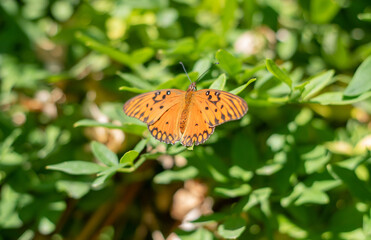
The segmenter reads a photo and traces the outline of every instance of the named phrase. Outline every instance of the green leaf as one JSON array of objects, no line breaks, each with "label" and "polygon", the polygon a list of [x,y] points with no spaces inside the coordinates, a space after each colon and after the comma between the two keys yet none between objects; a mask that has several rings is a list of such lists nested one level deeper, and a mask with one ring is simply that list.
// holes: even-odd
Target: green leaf
[{"label": "green leaf", "polygon": [[304,190],[295,202],[295,205],[299,206],[300,205],[311,203],[316,204],[326,204],[329,202],[329,198],[327,194],[317,189],[313,188],[308,188]]},{"label": "green leaf", "polygon": [[81,32],[77,32],[75,36],[78,40],[82,42],[88,47],[92,49],[107,55],[113,59],[117,61],[130,67],[132,66],[134,62],[133,61],[131,57],[127,54],[121,52],[110,47],[105,44],[103,44],[85,34]]},{"label": "green leaf", "polygon": [[240,61],[227,51],[220,49],[216,54],[216,58],[219,62],[220,69],[221,68],[229,74],[233,76],[240,72],[242,68],[242,65]]},{"label": "green leaf", "polygon": [[277,48],[277,52],[281,59],[285,60],[289,60],[295,53],[297,50],[298,42],[296,34],[292,31],[286,31],[285,34],[285,39],[282,39],[284,40],[278,42],[277,45],[276,50]]},{"label": "green leaf", "polygon": [[194,231],[184,231],[176,230],[177,237],[178,235],[181,240],[215,240],[215,238],[211,232],[206,229],[202,228],[198,228]]},{"label": "green leaf", "polygon": [[225,86],[226,82],[226,76],[224,73],[222,74],[211,84],[209,88],[212,89],[223,90]]},{"label": "green leaf", "polygon": [[127,82],[131,84],[133,87],[141,89],[150,90],[154,90],[154,87],[149,83],[143,79],[133,74],[118,72],[117,71],[117,75]]},{"label": "green leaf", "polygon": [[192,52],[194,50],[195,46],[195,42],[194,38],[188,37],[189,38],[184,38],[177,41],[176,43],[172,44],[172,46],[171,48],[164,51],[165,54],[168,55],[177,55],[188,54]]},{"label": "green leaf", "polygon": [[1,143],[0,148],[0,152],[1,156],[11,151],[11,147],[16,139],[19,137],[22,131],[20,128],[16,128],[18,129],[14,129],[8,137]]},{"label": "green leaf", "polygon": [[234,217],[228,217],[226,221],[218,226],[218,232],[223,238],[230,239],[235,239],[237,238],[245,231],[246,227],[246,222],[242,217],[236,216],[237,217],[232,216]]},{"label": "green leaf", "polygon": [[118,158],[116,154],[114,153],[103,144],[99,143],[100,142],[93,141],[91,144],[91,148],[94,155],[98,160],[107,166],[113,166],[118,164]]},{"label": "green leaf", "polygon": [[362,181],[355,175],[354,171],[332,164],[334,165],[328,165],[328,169],[331,174],[334,178],[339,179],[346,185],[351,193],[362,201],[366,202],[371,201],[371,190],[369,186],[363,181]]},{"label": "green leaf", "polygon": [[69,174],[76,175],[88,175],[97,173],[102,171],[106,169],[106,167],[101,166],[95,163],[83,161],[75,160],[77,161],[68,161],[57,164],[52,165],[48,165],[46,168],[48,169],[61,171]]},{"label": "green leaf", "polygon": [[117,172],[117,169],[121,166],[119,165],[111,167],[100,173],[98,177],[92,182],[92,186],[93,188],[97,188],[101,186]]},{"label": "green leaf", "polygon": [[147,126],[144,124],[139,125],[135,123],[125,123],[121,126],[109,123],[101,123],[94,120],[88,119],[82,119],[84,120],[80,120],[74,124],[74,127],[105,127],[111,129],[120,129],[127,133],[130,133],[135,135],[142,136],[143,132],[147,130]]},{"label": "green leaf", "polygon": [[313,0],[311,1],[310,2],[310,19],[311,19],[313,23],[320,24],[326,23],[331,21],[336,14],[337,14],[340,9],[338,2],[331,0]]},{"label": "green leaf", "polygon": [[330,159],[330,154],[323,145],[317,145],[317,146],[307,152],[302,154],[300,157],[304,162],[304,167],[307,174],[311,174],[321,169],[323,169]]},{"label": "green leaf", "polygon": [[285,216],[281,214],[277,216],[278,225],[278,229],[281,234],[286,234],[291,237],[295,239],[306,239],[308,236],[308,232],[305,230],[301,228],[290,220],[290,219]]},{"label": "green leaf", "polygon": [[292,81],[291,79],[286,72],[282,70],[270,59],[266,59],[266,66],[269,72],[271,72],[276,78],[285,83],[291,88],[292,86]]},{"label": "green leaf", "polygon": [[135,159],[139,156],[139,152],[135,151],[136,150],[131,150],[127,152],[121,157],[120,162],[122,164],[128,163],[128,164],[132,166]]},{"label": "green leaf", "polygon": [[253,176],[254,175],[252,171],[248,171],[244,169],[237,165],[233,165],[229,170],[229,175],[234,178],[239,179],[240,179],[246,182],[250,180]]},{"label": "green leaf", "polygon": [[246,184],[242,184],[237,186],[219,187],[215,187],[214,190],[215,194],[225,197],[233,198],[246,195],[249,193],[250,193],[251,189],[250,185]]},{"label": "green leaf", "polygon": [[309,100],[309,102],[314,103],[319,103],[325,105],[345,105],[359,102],[367,99],[371,97],[371,90],[370,92],[366,92],[356,97],[352,98],[344,96],[342,92],[330,92],[324,93],[316,97]]},{"label": "green leaf", "polygon": [[220,212],[218,213],[214,213],[202,216],[197,219],[192,221],[194,223],[207,223],[218,222],[222,220],[227,216],[229,216],[225,213]]},{"label": "green leaf", "polygon": [[357,15],[358,19],[359,19],[363,21],[371,22],[371,13],[361,13]]},{"label": "green leaf", "polygon": [[222,26],[223,32],[227,32],[229,30],[233,27],[234,27],[236,19],[236,11],[238,7],[237,1],[235,0],[229,0],[225,2],[225,5],[223,9],[222,20]]},{"label": "green leaf", "polygon": [[140,141],[138,143],[134,148],[133,150],[139,153],[145,148],[149,140],[149,138],[145,138],[147,139],[143,139]]},{"label": "green leaf", "polygon": [[199,171],[195,167],[191,166],[189,166],[177,171],[171,170],[167,170],[160,173],[154,177],[154,182],[158,184],[168,184],[174,181],[183,181],[191,179],[197,176]]},{"label": "green leaf", "polygon": [[134,93],[140,93],[138,94],[144,93],[149,91],[147,90],[138,88],[132,87],[123,86],[119,88],[119,90],[124,91],[126,91]]},{"label": "green leaf", "polygon": [[253,82],[254,82],[258,79],[255,78],[251,78],[253,79],[249,79],[249,81],[245,84],[230,91],[229,92],[233,94],[238,95],[240,93],[248,86]]},{"label": "green leaf", "polygon": [[351,81],[345,90],[344,93],[345,96],[356,96],[364,93],[370,90],[371,90],[371,56],[367,57],[357,69]]},{"label": "green leaf", "polygon": [[260,203],[262,205],[268,202],[270,196],[272,192],[272,189],[267,187],[266,188],[262,188],[254,190],[251,194],[247,197],[242,198],[238,203],[235,208],[234,211],[239,213],[240,212],[246,212],[250,210],[253,207]]},{"label": "green leaf", "polygon": [[75,199],[79,199],[88,193],[90,189],[90,183],[78,181],[64,180],[60,180],[56,182],[56,186],[57,190],[63,192],[67,193],[68,196]]},{"label": "green leaf", "polygon": [[334,74],[334,70],[329,70],[329,71],[321,73],[317,75],[310,79],[308,84],[304,87],[304,90],[302,94],[302,99],[306,101],[307,100],[314,96],[314,95],[318,93],[332,82],[332,78]]},{"label": "green leaf", "polygon": [[283,165],[280,163],[270,163],[272,164],[267,164],[263,166],[260,168],[256,169],[256,173],[257,175],[268,176],[273,174],[277,172],[282,169]]},{"label": "green leaf", "polygon": [[138,49],[131,53],[131,57],[133,61],[137,64],[142,64],[146,62],[153,57],[154,53],[154,50],[151,48],[146,47],[144,48]]}]

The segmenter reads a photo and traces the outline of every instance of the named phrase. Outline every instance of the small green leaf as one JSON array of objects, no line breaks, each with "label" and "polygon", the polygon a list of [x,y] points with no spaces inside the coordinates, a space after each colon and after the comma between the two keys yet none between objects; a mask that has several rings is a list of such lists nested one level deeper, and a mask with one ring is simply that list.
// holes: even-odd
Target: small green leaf
[{"label": "small green leaf", "polygon": [[125,81],[133,86],[133,87],[141,89],[150,90],[154,90],[154,87],[149,83],[143,79],[133,74],[118,72],[117,71],[117,75]]},{"label": "small green leaf", "polygon": [[236,0],[230,0],[226,1],[223,9],[222,20],[222,28],[223,32],[226,32],[231,29],[234,25],[236,21],[236,15],[237,17],[236,11],[238,7],[238,4]]},{"label": "small green leaf", "polygon": [[147,90],[138,88],[132,87],[123,86],[119,88],[119,90],[124,91],[135,93],[140,93],[138,94],[144,93],[149,91]]},{"label": "small green leaf", "polygon": [[80,120],[74,124],[74,127],[105,127],[111,129],[120,129],[126,132],[126,133],[130,133],[135,135],[142,136],[143,132],[147,130],[147,126],[144,124],[139,125],[135,123],[125,123],[121,126],[109,123],[101,123],[94,120],[88,119],[82,119],[84,120]]},{"label": "small green leaf", "polygon": [[133,165],[133,161],[139,156],[139,152],[138,152],[134,150],[131,150],[127,152],[121,157],[120,162],[122,164],[123,164],[127,163],[132,166]]},{"label": "small green leaf", "polygon": [[253,176],[254,175],[252,171],[248,171],[244,169],[237,165],[233,165],[229,170],[229,174],[232,178],[233,177],[237,179],[240,179],[246,182],[250,180]]},{"label": "small green leaf", "polygon": [[307,239],[308,235],[308,232],[292,222],[291,220],[284,215],[282,214],[281,214],[277,216],[278,225],[278,229],[281,234],[286,234],[294,239]]},{"label": "small green leaf", "polygon": [[247,195],[249,192],[250,194],[251,189],[250,185],[246,184],[242,184],[235,187],[231,186],[225,187],[218,187],[214,188],[215,195],[216,194],[225,197],[227,197],[232,198]]},{"label": "small green leaf", "polygon": [[68,161],[57,164],[52,165],[48,165],[46,168],[48,169],[61,171],[69,174],[76,175],[88,175],[97,173],[102,171],[106,169],[106,167],[101,166],[95,163],[83,161],[77,161],[79,160],[75,161]]},{"label": "small green leaf", "polygon": [[317,171],[318,170],[323,169],[330,159],[330,155],[329,153],[323,145],[317,145],[317,146],[307,152],[302,154],[300,157],[304,162],[304,167],[307,174],[311,174]]},{"label": "small green leaf", "polygon": [[0,148],[0,153],[1,155],[5,155],[7,153],[11,151],[11,147],[16,139],[19,137],[22,131],[20,128],[16,128],[18,129],[14,129],[8,137],[1,143]]},{"label": "small green leaf", "polygon": [[253,207],[260,203],[261,205],[265,205],[267,203],[272,191],[272,189],[267,187],[268,188],[262,188],[254,190],[251,194],[247,197],[242,198],[235,207],[234,212],[246,212],[250,210]]},{"label": "small green leaf", "polygon": [[211,84],[209,88],[212,89],[223,90],[225,86],[226,82],[226,76],[224,73],[222,74]]},{"label": "small green leaf", "polygon": [[121,165],[119,165],[111,167],[100,173],[98,177],[93,181],[92,186],[93,188],[97,188],[104,184],[104,183],[114,175],[119,167],[121,167]]},{"label": "small green leaf", "polygon": [[302,99],[306,101],[307,100],[314,96],[316,94],[320,92],[321,90],[332,82],[332,78],[334,74],[334,70],[329,70],[329,71],[322,73],[319,74],[310,79],[308,84],[304,87],[304,90],[302,94]]},{"label": "small green leaf", "polygon": [[271,72],[276,78],[285,83],[291,88],[292,86],[292,81],[291,79],[286,72],[282,70],[270,59],[266,59],[266,66],[269,72]]},{"label": "small green leaf", "polygon": [[233,76],[240,72],[242,68],[242,65],[240,61],[227,51],[220,49],[216,54],[216,58],[219,62],[219,66],[229,74]]},{"label": "small green leaf", "polygon": [[190,179],[191,179],[197,176],[199,171],[195,167],[191,166],[189,166],[182,169],[174,171],[175,170],[167,170],[162,172],[155,176],[154,181],[155,183],[160,184],[168,184],[174,181],[184,181]]},{"label": "small green leaf", "polygon": [[357,69],[351,81],[345,90],[344,93],[345,96],[356,96],[364,93],[370,90],[371,90],[371,56],[367,57]]},{"label": "small green leaf", "polygon": [[105,44],[101,43],[85,34],[81,32],[77,32],[75,36],[78,40],[82,42],[88,47],[92,49],[107,55],[113,59],[128,66],[132,66],[133,62],[132,58],[127,54],[121,52],[108,46]]},{"label": "small green leaf", "polygon": [[329,202],[329,198],[327,194],[317,189],[313,188],[309,188],[305,189],[295,202],[295,205],[299,206],[305,204],[311,203],[316,204],[326,204]]},{"label": "small green leaf", "polygon": [[319,103],[325,105],[345,105],[354,103],[359,102],[363,100],[365,100],[371,97],[371,90],[370,92],[366,92],[360,95],[353,98],[343,96],[343,92],[327,92],[320,95],[309,100],[309,102],[314,103]]},{"label": "small green leaf", "polygon": [[321,24],[329,22],[333,19],[340,9],[339,3],[337,1],[329,0],[314,0],[310,1],[310,18],[312,22],[317,24]]},{"label": "small green leaf", "polygon": [[192,231],[183,231],[177,230],[176,233],[178,237],[182,240],[215,240],[213,233],[206,229],[199,227],[201,228],[196,228],[196,230]]},{"label": "small green leaf", "polygon": [[255,78],[251,78],[253,79],[249,79],[249,81],[245,84],[230,91],[229,92],[233,94],[238,95],[240,93],[248,86],[253,82],[254,82],[258,79]]},{"label": "small green leaf", "polygon": [[68,196],[75,199],[79,199],[88,193],[90,189],[90,183],[78,181],[64,180],[60,180],[56,182],[56,186],[57,190],[63,192],[67,193]]},{"label": "small green leaf", "polygon": [[361,13],[357,15],[358,19],[359,19],[363,21],[371,22],[371,13]]},{"label": "small green leaf", "polygon": [[328,165],[328,169],[331,174],[334,178],[339,179],[345,184],[346,184],[350,192],[356,197],[365,202],[371,201],[371,190],[369,186],[363,181],[359,179],[353,171],[346,168],[341,167],[337,165],[333,164],[334,165]]},{"label": "small green leaf", "polygon": [[100,142],[93,141],[91,144],[91,148],[94,155],[98,160],[107,166],[113,166],[118,164],[118,158],[116,154],[114,153],[103,144],[99,143]]},{"label": "small green leaf", "polygon": [[214,213],[202,216],[197,219],[192,221],[194,223],[207,223],[218,222],[222,220],[227,216],[229,216],[225,213],[220,212],[218,213]]},{"label": "small green leaf", "polygon": [[145,148],[149,140],[149,138],[145,138],[147,139],[143,139],[140,141],[138,143],[134,148],[133,150],[139,153]]},{"label": "small green leaf", "polygon": [[256,174],[259,175],[265,176],[269,176],[277,172],[282,169],[283,165],[280,163],[270,163],[272,164],[267,164],[263,166],[260,168],[256,169]]},{"label": "small green leaf", "polygon": [[131,57],[136,64],[142,64],[146,62],[153,57],[154,53],[154,50],[151,48],[146,47],[141,49],[135,50],[132,54],[131,52]]},{"label": "small green leaf", "polygon": [[115,124],[107,123],[103,123],[90,119],[84,119],[80,120],[74,124],[74,127],[103,127],[111,129],[123,129],[123,127]]},{"label": "small green leaf", "polygon": [[218,226],[218,232],[223,238],[230,239],[235,239],[237,238],[245,231],[246,227],[246,221],[241,217],[237,216],[235,217],[229,217],[225,222]]}]

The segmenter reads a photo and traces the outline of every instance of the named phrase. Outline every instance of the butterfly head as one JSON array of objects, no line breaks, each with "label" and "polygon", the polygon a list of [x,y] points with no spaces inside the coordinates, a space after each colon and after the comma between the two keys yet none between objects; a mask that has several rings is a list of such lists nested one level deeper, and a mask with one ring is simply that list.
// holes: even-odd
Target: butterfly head
[{"label": "butterfly head", "polygon": [[197,90],[196,83],[197,82],[192,82],[189,86],[187,90],[187,92],[192,91],[196,91]]}]

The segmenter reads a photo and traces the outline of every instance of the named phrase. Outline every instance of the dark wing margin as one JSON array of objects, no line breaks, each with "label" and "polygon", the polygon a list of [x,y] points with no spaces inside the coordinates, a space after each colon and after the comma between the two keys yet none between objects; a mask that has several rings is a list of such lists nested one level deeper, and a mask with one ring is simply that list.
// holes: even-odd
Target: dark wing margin
[{"label": "dark wing margin", "polygon": [[148,125],[148,129],[153,137],[158,140],[165,143],[170,144],[174,144],[180,140],[181,136],[180,127],[179,129],[180,117],[183,104],[179,103],[177,103],[171,107],[154,123],[150,125]]},{"label": "dark wing margin", "polygon": [[224,91],[212,89],[204,89],[196,92],[195,97],[196,102],[200,106],[200,110],[206,119],[209,126],[214,127],[219,125],[225,122],[239,119],[243,117],[247,112],[248,108],[247,104],[245,100],[238,96]]},{"label": "dark wing margin", "polygon": [[128,100],[123,106],[123,110],[126,115],[137,118],[147,124],[152,124],[156,121],[169,109],[174,105],[178,103],[182,100],[182,96],[185,95],[185,91],[180,90],[176,89],[164,89],[141,94]]},{"label": "dark wing margin", "polygon": [[210,127],[207,122],[206,120],[200,112],[200,109],[198,105],[194,103],[192,103],[187,121],[187,123],[183,134],[181,140],[182,145],[189,147],[193,145],[198,145],[203,143],[207,140],[208,140],[211,135],[214,131],[214,127]]}]

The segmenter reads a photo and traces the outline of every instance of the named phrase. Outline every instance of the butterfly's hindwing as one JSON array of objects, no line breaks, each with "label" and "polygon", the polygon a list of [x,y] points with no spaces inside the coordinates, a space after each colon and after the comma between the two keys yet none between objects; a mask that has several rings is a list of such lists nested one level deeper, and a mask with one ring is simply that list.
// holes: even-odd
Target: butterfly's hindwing
[{"label": "butterfly's hindwing", "polygon": [[162,142],[164,142],[168,144],[173,144],[179,141],[179,140],[181,136],[179,124],[180,120],[180,116],[181,110],[184,104],[180,103],[177,103],[169,108],[157,121],[150,125],[148,125],[148,128],[152,136],[158,140]]},{"label": "butterfly's hindwing", "polygon": [[185,129],[182,137],[181,140],[182,145],[187,146],[192,146],[193,144],[198,145],[204,143],[211,135],[214,131],[214,127],[210,127],[207,123],[206,119],[204,118],[200,112],[200,108],[195,102],[191,103],[189,114],[186,123]]},{"label": "butterfly's hindwing", "polygon": [[131,117],[134,117],[150,125],[157,121],[163,114],[173,106],[178,103],[183,99],[182,96],[185,96],[185,91],[174,89],[162,89],[164,90],[159,90],[141,94],[127,101],[124,106],[123,109],[126,114]]},{"label": "butterfly's hindwing", "polygon": [[246,102],[241,98],[233,94],[224,91],[211,89],[203,89],[205,90],[200,90],[195,93],[195,99],[199,107],[202,114],[206,119],[209,126],[214,127],[228,121],[236,120],[242,118],[246,114],[248,107]]}]

